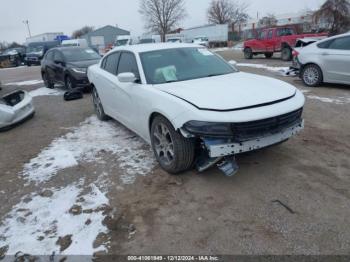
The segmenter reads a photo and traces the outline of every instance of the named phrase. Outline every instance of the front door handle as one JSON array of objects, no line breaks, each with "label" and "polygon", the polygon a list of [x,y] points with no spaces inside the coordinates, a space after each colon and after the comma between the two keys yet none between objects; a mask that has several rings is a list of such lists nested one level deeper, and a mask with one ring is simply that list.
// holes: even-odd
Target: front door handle
[{"label": "front door handle", "polygon": [[324,56],[326,56],[330,54],[328,52],[324,52],[320,54]]}]

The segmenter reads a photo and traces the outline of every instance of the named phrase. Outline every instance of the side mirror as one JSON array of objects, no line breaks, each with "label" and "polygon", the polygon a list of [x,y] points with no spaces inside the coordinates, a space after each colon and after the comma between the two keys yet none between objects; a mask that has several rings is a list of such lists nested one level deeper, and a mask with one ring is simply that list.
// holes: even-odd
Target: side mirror
[{"label": "side mirror", "polygon": [[231,66],[236,67],[237,67],[237,62],[234,60],[230,60],[229,63]]},{"label": "side mirror", "polygon": [[130,72],[124,72],[126,73],[121,73],[117,76],[119,81],[123,83],[132,83],[136,81],[137,79],[134,73]]}]

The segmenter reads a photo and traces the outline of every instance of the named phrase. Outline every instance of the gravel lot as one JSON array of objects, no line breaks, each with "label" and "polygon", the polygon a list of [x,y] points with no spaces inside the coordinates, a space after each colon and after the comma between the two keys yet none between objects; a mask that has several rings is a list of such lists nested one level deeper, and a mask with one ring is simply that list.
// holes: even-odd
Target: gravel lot
[{"label": "gravel lot", "polygon": [[[177,254],[350,254],[350,86],[328,85],[317,88],[305,88],[297,77],[286,77],[276,71],[244,65],[238,67],[243,71],[274,77],[293,84],[303,91],[307,99],[304,111],[305,131],[281,145],[238,156],[239,173],[231,178],[224,176],[214,168],[202,174],[192,171],[176,177],[171,176],[162,171],[155,162],[149,146],[114,120],[101,124],[94,116],[90,94],[85,94],[82,100],[67,102],[63,101],[61,88],[55,95],[34,96],[36,114],[34,118],[10,131],[0,134],[0,254],[13,254],[19,251],[35,254],[50,254],[54,251],[66,254]],[[30,91],[43,87],[42,83],[27,86],[23,81],[40,80],[40,66],[0,70],[0,80],[4,85],[0,94],[19,88]],[[234,59],[239,63],[264,64],[270,67],[284,67],[290,65],[275,58],[269,59],[259,58],[247,61],[239,51],[223,50],[218,53],[228,60]]]}]

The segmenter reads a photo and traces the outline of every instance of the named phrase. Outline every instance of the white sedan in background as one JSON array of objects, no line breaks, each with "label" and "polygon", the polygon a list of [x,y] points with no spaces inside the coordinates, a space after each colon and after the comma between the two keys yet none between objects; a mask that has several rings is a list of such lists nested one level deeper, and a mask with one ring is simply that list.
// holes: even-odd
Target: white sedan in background
[{"label": "white sedan in background", "polygon": [[198,170],[202,171],[216,164],[227,175],[232,175],[238,170],[234,155],[284,142],[303,128],[302,112],[305,100],[303,94],[292,85],[271,78],[240,72],[232,65],[200,45],[188,44],[171,44],[167,43],[129,46],[115,48],[106,55],[98,65],[91,66],[88,70],[88,77],[93,87],[93,101],[97,115],[102,121],[111,117],[119,121],[151,144],[156,158],[163,169],[172,174],[176,174],[191,168],[195,162]]},{"label": "white sedan in background", "polygon": [[305,47],[299,48],[295,48],[293,53],[294,57],[294,66],[300,70],[300,76],[305,85],[315,87],[313,86],[318,86],[324,82],[331,83],[346,84],[350,84],[350,33],[348,33],[328,38],[311,44]]}]

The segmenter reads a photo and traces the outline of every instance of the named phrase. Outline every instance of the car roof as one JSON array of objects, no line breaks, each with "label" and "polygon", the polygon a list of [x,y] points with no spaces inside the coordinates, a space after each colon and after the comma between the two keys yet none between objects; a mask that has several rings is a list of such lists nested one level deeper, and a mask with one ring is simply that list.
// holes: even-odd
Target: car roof
[{"label": "car roof", "polygon": [[180,48],[203,48],[203,46],[196,44],[176,43],[153,43],[148,44],[143,44],[124,46],[116,47],[112,50],[110,52],[121,50],[119,51],[130,51],[135,53],[139,53],[152,51],[169,49]]},{"label": "car roof", "polygon": [[336,35],[323,39],[317,43],[325,42],[329,40],[330,40],[342,37],[350,36],[350,33],[344,33],[346,34],[342,34]]},{"label": "car roof", "polygon": [[70,46],[58,46],[60,47],[56,47],[49,50],[57,50],[61,51],[66,50],[74,50],[81,49],[79,50],[90,49],[87,47],[80,47],[72,46],[74,47]]}]

